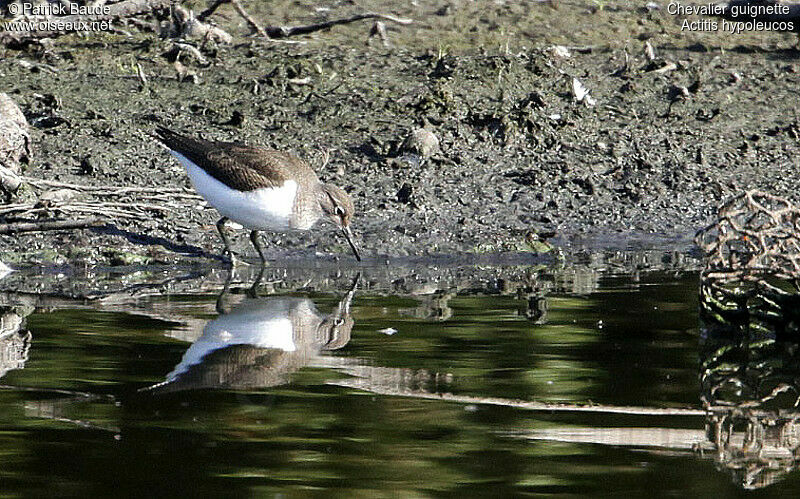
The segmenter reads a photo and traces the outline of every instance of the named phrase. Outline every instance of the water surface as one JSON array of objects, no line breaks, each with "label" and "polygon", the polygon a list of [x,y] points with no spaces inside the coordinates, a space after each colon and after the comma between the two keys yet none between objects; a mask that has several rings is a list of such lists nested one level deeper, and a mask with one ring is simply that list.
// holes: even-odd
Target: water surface
[{"label": "water surface", "polygon": [[5,308],[0,397],[0,490],[10,496],[119,494],[300,495],[324,491],[343,496],[407,496],[561,494],[730,496],[755,488],[761,494],[786,496],[800,491],[792,449],[749,459],[730,442],[723,448],[708,439],[712,419],[704,410],[701,367],[709,354],[698,317],[698,276],[687,272],[653,272],[552,280],[549,286],[451,289],[445,284],[403,294],[370,289],[368,274],[352,294],[344,284],[338,292],[299,291],[247,297],[243,286],[234,286],[219,303],[217,292],[157,295],[119,303],[76,302],[38,309]]}]

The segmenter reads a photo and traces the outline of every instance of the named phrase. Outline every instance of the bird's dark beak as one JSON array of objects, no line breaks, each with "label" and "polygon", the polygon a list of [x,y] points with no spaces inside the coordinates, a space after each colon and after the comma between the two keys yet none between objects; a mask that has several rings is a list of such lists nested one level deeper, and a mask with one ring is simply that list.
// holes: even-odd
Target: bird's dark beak
[{"label": "bird's dark beak", "polygon": [[342,226],[342,231],[354,254],[357,260],[361,262],[361,257],[358,249],[354,242],[352,233],[349,226]]}]

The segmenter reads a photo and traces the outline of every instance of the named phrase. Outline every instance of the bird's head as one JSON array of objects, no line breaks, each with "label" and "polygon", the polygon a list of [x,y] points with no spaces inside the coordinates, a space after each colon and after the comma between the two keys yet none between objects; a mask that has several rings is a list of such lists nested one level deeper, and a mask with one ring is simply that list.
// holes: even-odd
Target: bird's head
[{"label": "bird's head", "polygon": [[325,342],[321,347],[326,350],[334,350],[342,348],[349,343],[351,336],[351,332],[354,324],[354,320],[349,315],[345,316],[333,315],[325,318],[318,328],[320,336]]},{"label": "bird's head", "polygon": [[354,205],[349,195],[342,189],[336,186],[328,184],[323,184],[319,202],[323,213],[341,229],[353,251],[357,260],[361,260],[360,254],[353,240],[353,236],[350,227],[350,222],[354,212]]},{"label": "bird's head", "polygon": [[351,333],[354,323],[350,310],[351,303],[356,291],[357,286],[360,279],[360,273],[358,273],[354,279],[350,289],[341,300],[336,310],[324,319],[318,328],[318,333],[323,342],[322,348],[326,350],[334,350],[344,347],[350,341]]}]

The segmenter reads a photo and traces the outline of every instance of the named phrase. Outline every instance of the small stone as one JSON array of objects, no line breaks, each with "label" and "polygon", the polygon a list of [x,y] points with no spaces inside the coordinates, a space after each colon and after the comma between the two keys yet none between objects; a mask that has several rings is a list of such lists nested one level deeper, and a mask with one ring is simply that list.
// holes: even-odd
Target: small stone
[{"label": "small stone", "polygon": [[555,58],[558,59],[565,59],[571,57],[571,52],[564,46],[559,45],[555,45],[548,48],[547,52]]},{"label": "small stone", "polygon": [[39,198],[39,203],[50,204],[59,204],[71,201],[75,199],[78,196],[79,192],[73,189],[64,188],[60,189],[49,190],[42,193]]},{"label": "small stone", "polygon": [[0,165],[15,173],[19,172],[20,163],[27,163],[31,156],[30,145],[29,126],[23,113],[14,101],[5,93],[0,93]]},{"label": "small stone", "polygon": [[419,128],[412,131],[405,140],[402,146],[403,153],[414,153],[419,154],[424,160],[439,152],[440,148],[439,140],[434,133],[429,130],[423,128]]},{"label": "small stone", "polygon": [[645,48],[644,50],[646,58],[647,56],[648,61],[653,62],[656,58],[654,49],[652,45],[649,41],[645,41]]}]

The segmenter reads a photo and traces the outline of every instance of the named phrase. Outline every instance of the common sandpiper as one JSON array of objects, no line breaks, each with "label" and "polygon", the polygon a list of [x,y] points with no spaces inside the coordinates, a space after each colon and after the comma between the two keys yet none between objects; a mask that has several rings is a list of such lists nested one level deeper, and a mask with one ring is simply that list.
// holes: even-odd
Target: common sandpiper
[{"label": "common sandpiper", "polygon": [[308,230],[323,218],[328,218],[342,231],[357,260],[362,260],[349,227],[354,212],[354,205],[349,195],[339,187],[321,182],[311,167],[298,157],[292,154],[263,147],[250,146],[240,143],[218,142],[186,136],[158,126],[156,136],[185,167],[194,187],[222,216],[216,225],[225,247],[224,253],[233,264],[235,260],[224,226],[230,220],[250,230],[250,239],[264,264],[266,259],[259,237],[259,230],[282,232],[297,230]]}]

